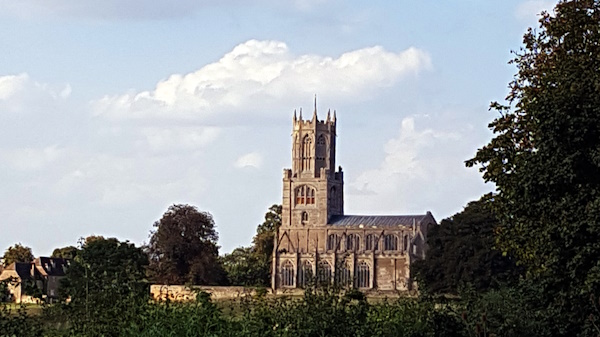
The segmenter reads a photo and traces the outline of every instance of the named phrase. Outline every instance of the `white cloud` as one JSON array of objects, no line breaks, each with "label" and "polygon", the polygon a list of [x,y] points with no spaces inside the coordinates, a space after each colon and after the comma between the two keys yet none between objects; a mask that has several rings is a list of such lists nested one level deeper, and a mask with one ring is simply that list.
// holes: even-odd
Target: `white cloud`
[{"label": "white cloud", "polygon": [[140,132],[144,139],[144,142],[138,146],[147,147],[148,145],[152,151],[171,151],[175,149],[194,150],[200,149],[214,141],[222,131],[216,127],[141,127]]},{"label": "white cloud", "polygon": [[45,107],[48,111],[51,106],[54,106],[56,101],[67,99],[70,95],[71,91],[71,87],[67,84],[62,87],[49,85],[40,83],[31,79],[27,73],[23,73],[16,75],[10,75],[0,76],[0,114],[2,111],[17,112],[28,112],[33,107],[38,108]]},{"label": "white cloud", "polygon": [[237,168],[241,168],[250,167],[259,168],[262,166],[262,162],[263,160],[262,155],[256,152],[252,152],[243,155],[239,157],[236,161],[234,165]]},{"label": "white cloud", "polygon": [[481,195],[486,190],[476,170],[465,169],[464,160],[473,153],[471,148],[473,141],[470,137],[471,131],[469,127],[453,129],[448,126],[436,129],[432,128],[418,129],[414,117],[407,117],[402,121],[398,136],[388,141],[384,148],[385,158],[378,167],[365,171],[349,184],[347,192],[349,194],[348,209],[360,212],[379,212],[388,213],[392,210],[409,213],[423,213],[428,210],[441,213],[437,215],[448,216],[450,212],[460,209],[466,200],[456,199],[457,195],[463,198],[474,191],[481,191]]},{"label": "white cloud", "polygon": [[215,63],[209,64],[194,72],[185,75],[175,74],[157,84],[153,91],[132,92],[115,96],[106,96],[93,103],[95,113],[112,119],[127,119],[148,118],[209,120],[213,123],[226,118],[225,114],[234,115],[253,113],[269,114],[273,106],[288,105],[299,97],[309,97],[316,93],[327,97],[352,102],[368,98],[380,88],[390,86],[404,77],[432,67],[428,53],[412,47],[400,53],[389,52],[379,46],[361,49],[345,53],[337,58],[314,55],[293,55],[284,42],[251,40],[237,46]]},{"label": "white cloud", "polygon": [[56,145],[40,148],[28,148],[5,150],[0,149],[0,159],[16,169],[21,170],[39,170],[44,168],[49,164],[63,158],[65,154],[65,149],[61,149]]},{"label": "white cloud", "polygon": [[515,14],[518,19],[525,20],[530,20],[535,18],[539,19],[539,16],[542,11],[546,11],[551,12],[555,5],[556,5],[556,1],[550,0],[528,0],[519,4],[516,9]]}]

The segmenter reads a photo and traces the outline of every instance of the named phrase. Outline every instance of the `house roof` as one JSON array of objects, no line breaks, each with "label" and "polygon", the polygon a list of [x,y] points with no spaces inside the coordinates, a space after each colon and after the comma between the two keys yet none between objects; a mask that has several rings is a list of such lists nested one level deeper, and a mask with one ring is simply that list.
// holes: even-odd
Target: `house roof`
[{"label": "house roof", "polygon": [[337,226],[361,226],[359,225],[368,226],[387,227],[400,226],[410,226],[414,224],[426,223],[428,219],[430,222],[435,223],[435,220],[429,211],[425,214],[419,215],[342,215],[332,216],[329,222],[330,225]]},{"label": "house roof", "polygon": [[15,273],[21,279],[32,279],[32,267],[31,263],[21,262],[14,262],[4,268],[2,274],[9,275],[5,277],[1,277],[2,280],[11,276],[15,277]]},{"label": "house roof", "polygon": [[34,262],[37,270],[44,276],[64,276],[69,263],[68,259],[47,257],[40,257],[34,260]]}]

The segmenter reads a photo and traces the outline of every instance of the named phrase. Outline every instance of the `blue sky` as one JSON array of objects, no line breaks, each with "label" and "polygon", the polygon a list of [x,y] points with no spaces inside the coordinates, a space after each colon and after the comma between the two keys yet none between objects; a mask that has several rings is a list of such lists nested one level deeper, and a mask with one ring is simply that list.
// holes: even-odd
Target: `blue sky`
[{"label": "blue sky", "polygon": [[348,214],[407,214],[431,211],[439,221],[461,210],[466,203],[494,189],[484,184],[477,170],[464,168],[464,162],[492,137],[486,126],[496,115],[488,110],[489,102],[505,98],[515,68],[507,64],[511,50],[519,50],[526,27],[536,27],[539,11],[553,8],[554,1],[531,0],[487,1],[339,1],[333,0],[181,1],[0,0],[0,250],[18,242],[33,248],[35,255],[49,255],[54,248],[76,244],[78,239],[92,234],[114,236],[140,244],[146,241],[153,224],[172,203],[188,203],[213,214],[220,234],[221,253],[249,243],[270,204],[280,203],[282,169],[290,166],[290,135],[293,110],[303,108],[306,116],[311,115],[315,93],[320,119],[330,109],[338,111],[338,162],[345,170],[345,209]]}]

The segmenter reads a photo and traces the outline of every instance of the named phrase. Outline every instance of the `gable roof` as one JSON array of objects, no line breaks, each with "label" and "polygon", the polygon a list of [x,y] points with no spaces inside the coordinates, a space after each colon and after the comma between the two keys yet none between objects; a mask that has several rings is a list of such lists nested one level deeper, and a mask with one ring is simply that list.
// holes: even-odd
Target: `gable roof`
[{"label": "gable roof", "polygon": [[9,277],[17,277],[23,280],[32,278],[32,264],[25,262],[14,262],[4,268],[1,279],[5,279]]},{"label": "gable roof", "polygon": [[33,263],[34,263],[38,271],[44,276],[64,276],[69,263],[68,259],[48,257],[40,257],[35,259]]},{"label": "gable roof", "polygon": [[332,216],[329,221],[329,224],[333,226],[357,226],[362,225],[366,227],[369,226],[385,227],[402,226],[412,226],[414,224],[428,223],[426,222],[437,223],[429,211],[425,214],[419,215],[342,215]]}]

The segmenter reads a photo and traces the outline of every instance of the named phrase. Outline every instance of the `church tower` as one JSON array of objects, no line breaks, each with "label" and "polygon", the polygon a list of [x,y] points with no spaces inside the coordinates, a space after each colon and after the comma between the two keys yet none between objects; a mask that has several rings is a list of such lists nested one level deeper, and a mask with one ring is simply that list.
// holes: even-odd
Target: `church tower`
[{"label": "church tower", "polygon": [[336,113],[328,111],[326,120],[318,120],[316,102],[315,97],[315,105],[311,120],[303,120],[301,109],[299,115],[294,110],[292,137],[292,169],[284,169],[282,212],[282,226],[289,228],[300,228],[325,226],[333,215],[343,215],[343,174],[340,167],[337,172],[335,168],[336,138]]}]

